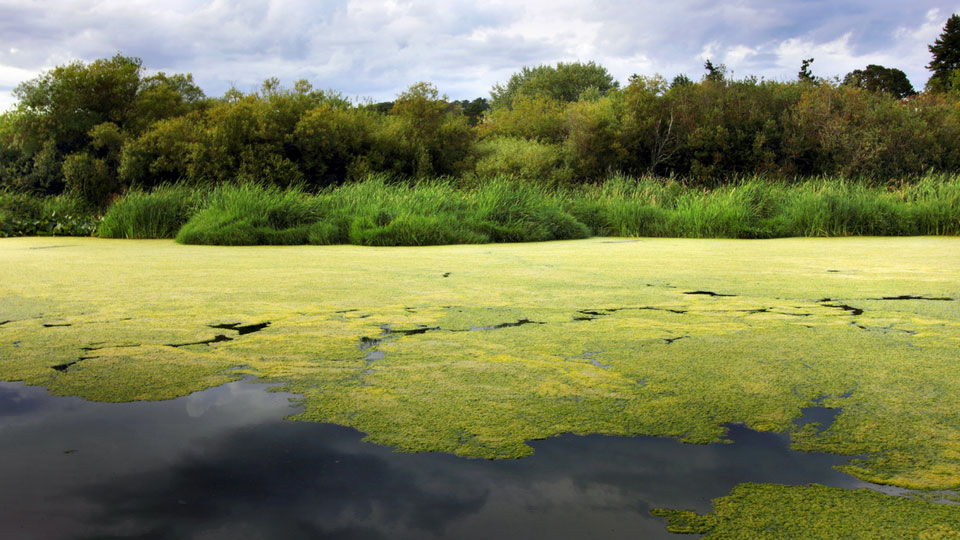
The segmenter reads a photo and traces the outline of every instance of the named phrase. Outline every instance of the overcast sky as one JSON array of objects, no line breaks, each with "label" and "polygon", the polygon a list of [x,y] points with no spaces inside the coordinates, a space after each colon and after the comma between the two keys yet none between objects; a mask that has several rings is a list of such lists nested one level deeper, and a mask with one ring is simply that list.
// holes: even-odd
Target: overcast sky
[{"label": "overcast sky", "polygon": [[231,86],[252,92],[265,78],[277,76],[286,86],[303,77],[322,89],[334,88],[351,97],[390,100],[414,82],[430,81],[452,99],[487,97],[492,84],[505,81],[523,66],[593,60],[606,67],[623,84],[632,73],[672,77],[680,72],[699,80],[705,59],[726,64],[736,77],[751,75],[777,80],[794,79],[803,58],[815,57],[812,70],[817,76],[839,76],[872,63],[902,69],[919,90],[928,79],[929,45],[937,38],[950,14],[960,11],[960,0],[718,0],[714,1],[540,0],[420,0],[210,0],[55,0],[0,0],[0,109],[15,103],[11,91],[17,84],[55,66],[77,59],[88,61],[120,53],[141,58],[149,72],[190,73],[209,96],[218,96]]}]

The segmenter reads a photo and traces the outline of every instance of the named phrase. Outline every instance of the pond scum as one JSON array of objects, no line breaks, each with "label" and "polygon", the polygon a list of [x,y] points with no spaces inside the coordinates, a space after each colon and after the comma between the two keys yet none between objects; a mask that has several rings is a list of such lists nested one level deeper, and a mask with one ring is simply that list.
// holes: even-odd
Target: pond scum
[{"label": "pond scum", "polygon": [[[795,449],[854,456],[842,470],[864,480],[917,490],[911,498],[815,486],[742,485],[715,503],[715,512],[705,516],[663,508],[671,530],[706,533],[706,538],[960,538],[960,509],[927,501],[932,491],[960,489],[960,416],[953,396],[960,395],[960,240],[948,237],[745,240],[639,239],[600,238],[550,243],[387,248],[353,246],[243,247],[186,246],[163,240],[123,241],[74,238],[13,238],[0,241],[0,379],[47,387],[53,393],[100,401],[165,400],[248,376],[282,384],[279,389],[300,394],[305,410],[294,419],[350,425],[366,433],[366,440],[405,451],[441,451],[474,458],[518,458],[533,452],[527,441],[565,433],[668,436],[693,444],[724,441],[727,424],[739,423],[761,431],[789,432]],[[802,408],[815,404],[843,409],[829,429],[793,425]]]}]

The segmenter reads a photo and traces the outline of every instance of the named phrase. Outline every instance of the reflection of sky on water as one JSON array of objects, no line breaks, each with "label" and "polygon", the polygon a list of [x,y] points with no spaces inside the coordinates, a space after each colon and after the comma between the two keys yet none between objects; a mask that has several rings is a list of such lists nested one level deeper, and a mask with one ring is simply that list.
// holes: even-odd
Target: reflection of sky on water
[{"label": "reflection of sky on water", "polygon": [[44,390],[0,382],[0,531],[5,539],[106,538],[444,538],[539,537],[562,538],[685,538],[665,533],[663,522],[648,513],[656,505],[709,511],[709,501],[745,481],[799,484],[813,482],[853,488],[864,484],[830,469],[844,458],[790,451],[785,437],[732,426],[730,445],[683,445],[673,440],[644,437],[564,436],[533,443],[537,454],[520,460],[468,460],[444,454],[397,454],[386,448],[360,442],[361,434],[347,427],[282,421],[291,411],[288,394],[265,392],[263,386],[237,382],[171,401],[116,404],[89,403],[76,398],[50,398]]}]

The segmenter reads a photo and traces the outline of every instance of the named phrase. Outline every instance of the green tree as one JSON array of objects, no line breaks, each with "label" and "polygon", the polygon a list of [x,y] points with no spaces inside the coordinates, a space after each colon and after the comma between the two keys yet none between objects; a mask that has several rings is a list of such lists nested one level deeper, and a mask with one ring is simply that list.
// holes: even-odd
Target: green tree
[{"label": "green tree", "polygon": [[927,84],[927,89],[936,92],[945,92],[950,90],[952,86],[951,79],[951,74],[960,68],[960,15],[955,13],[947,21],[940,36],[928,48],[933,58],[926,68],[934,73]]},{"label": "green tree", "polygon": [[547,97],[562,102],[576,102],[584,92],[592,88],[596,89],[602,96],[620,85],[605,68],[593,62],[583,63],[578,62],[568,63],[560,62],[556,67],[543,65],[532,68],[524,67],[512,76],[506,85],[496,84],[491,92],[491,108],[512,107],[514,101],[522,96],[530,97],[539,96]]},{"label": "green tree", "polygon": [[83,149],[89,141],[88,133],[95,126],[109,121],[122,127],[137,97],[143,64],[139,58],[125,57],[118,54],[111,59],[100,59],[88,64],[78,61],[54,68],[37,78],[19,85],[13,92],[19,101],[18,108],[26,125],[26,132],[38,143],[48,139],[53,140],[58,151],[64,155]]},{"label": "green tree", "polygon": [[843,80],[843,85],[855,86],[870,91],[888,95],[901,99],[916,93],[905,73],[898,69],[871,64],[864,69],[855,70],[847,74]]},{"label": "green tree", "polygon": [[704,76],[704,80],[719,83],[725,82],[726,78],[727,69],[724,64],[714,65],[710,59],[707,59],[704,64],[704,68],[707,72]]},{"label": "green tree", "polygon": [[802,60],[801,69],[798,73],[798,80],[802,82],[806,82],[811,83],[815,82],[816,80],[810,69],[810,65],[814,62],[814,58],[810,57],[812,58]]},{"label": "green tree", "polygon": [[670,84],[670,88],[686,86],[692,85],[693,81],[689,77],[684,74],[677,74],[672,80]]},{"label": "green tree", "polygon": [[452,101],[451,106],[459,107],[471,126],[477,126],[482,119],[485,112],[489,110],[490,105],[487,99],[480,97],[471,101],[467,100]]},{"label": "green tree", "polygon": [[167,75],[162,71],[155,75],[144,78],[140,82],[136,97],[126,120],[126,128],[136,134],[143,133],[154,122],[164,119],[183,115],[204,105],[205,96],[203,92],[194,82],[191,74],[181,74]]}]

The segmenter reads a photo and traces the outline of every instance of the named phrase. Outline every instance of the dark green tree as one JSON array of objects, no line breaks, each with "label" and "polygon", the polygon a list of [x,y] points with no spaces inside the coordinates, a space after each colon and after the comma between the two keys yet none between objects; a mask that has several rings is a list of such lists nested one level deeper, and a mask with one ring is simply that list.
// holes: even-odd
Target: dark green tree
[{"label": "dark green tree", "polygon": [[952,73],[960,68],[960,15],[955,13],[947,21],[939,37],[928,48],[933,58],[926,68],[934,73],[927,84],[928,91],[943,92],[950,90],[952,86]]},{"label": "dark green tree", "polygon": [[704,68],[707,72],[704,76],[704,80],[720,83],[725,82],[727,69],[724,64],[714,65],[710,59],[707,59],[704,64]]},{"label": "dark green tree", "polygon": [[900,99],[910,96],[916,93],[905,73],[898,69],[871,64],[864,69],[859,69],[849,73],[843,78],[843,84],[857,87],[874,92],[888,95]]},{"label": "dark green tree", "polygon": [[77,151],[85,147],[89,140],[88,133],[94,126],[107,122],[123,126],[135,102],[141,82],[142,63],[139,58],[125,57],[118,54],[110,59],[100,59],[88,64],[78,61],[58,67],[16,87],[13,94],[19,99],[18,108],[24,121],[24,134],[40,145],[44,140],[53,140],[59,153],[65,154]]},{"label": "dark green tree", "polygon": [[814,62],[814,58],[810,57],[812,58],[802,60],[801,70],[798,73],[798,80],[802,82],[807,82],[812,83],[816,81],[816,80],[810,69],[810,65]]},{"label": "dark green tree", "polygon": [[451,107],[459,107],[471,126],[476,126],[479,122],[483,115],[490,107],[489,101],[484,98],[480,97],[473,100],[460,100],[451,102]]},{"label": "dark green tree", "polygon": [[140,82],[136,97],[126,120],[126,128],[136,134],[140,134],[156,121],[186,114],[204,105],[205,96],[203,92],[194,82],[191,74],[179,74],[167,75],[162,71],[155,75],[143,78]]},{"label": "dark green tree", "polygon": [[694,83],[689,77],[684,74],[677,74],[672,80],[670,84],[670,88],[688,86]]},{"label": "dark green tree", "polygon": [[490,108],[511,107],[514,100],[520,97],[533,97],[538,96],[547,97],[562,102],[576,102],[584,92],[594,88],[602,96],[611,90],[618,88],[619,84],[605,68],[593,62],[583,63],[578,62],[568,63],[560,62],[556,67],[541,65],[534,68],[524,67],[520,72],[513,75],[506,85],[496,84],[491,92]]}]

